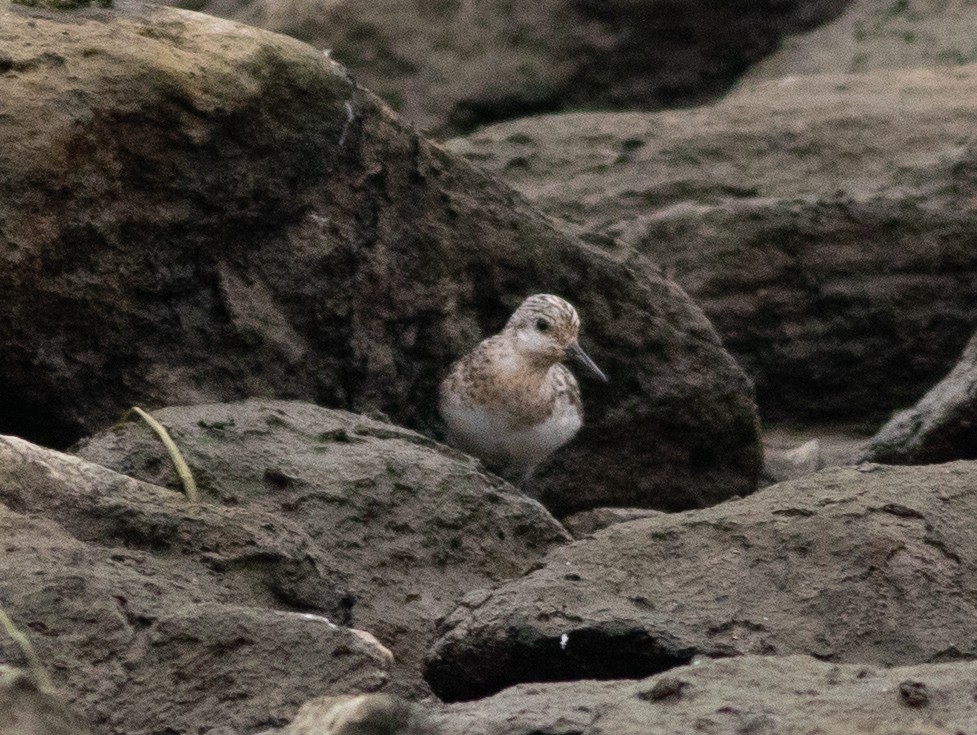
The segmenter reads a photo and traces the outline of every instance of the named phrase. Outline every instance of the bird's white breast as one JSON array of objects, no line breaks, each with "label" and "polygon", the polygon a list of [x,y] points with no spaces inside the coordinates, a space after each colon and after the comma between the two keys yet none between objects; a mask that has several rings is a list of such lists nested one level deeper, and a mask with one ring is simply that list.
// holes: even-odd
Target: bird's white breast
[{"label": "bird's white breast", "polygon": [[446,394],[441,397],[441,412],[450,432],[452,442],[460,448],[479,457],[489,464],[504,467],[513,472],[525,473],[571,439],[582,426],[582,415],[578,405],[563,396],[557,396],[551,413],[539,423],[515,427],[505,414],[493,411],[490,406],[465,402],[457,396]]}]

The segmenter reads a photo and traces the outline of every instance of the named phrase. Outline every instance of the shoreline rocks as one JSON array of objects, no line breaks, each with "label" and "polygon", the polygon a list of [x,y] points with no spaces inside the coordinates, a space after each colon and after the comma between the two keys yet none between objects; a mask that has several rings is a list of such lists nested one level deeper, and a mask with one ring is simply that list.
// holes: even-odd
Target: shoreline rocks
[{"label": "shoreline rocks", "polygon": [[447,701],[477,699],[522,682],[642,677],[689,663],[694,656],[783,655],[802,653],[833,662],[897,665],[977,657],[977,643],[970,634],[977,581],[977,530],[971,520],[977,513],[977,463],[959,462],[935,466],[834,468],[764,489],[749,497],[710,508],[619,523],[549,553],[539,568],[519,579],[468,595],[439,626],[440,637],[428,655],[426,675],[435,693]]},{"label": "shoreline rocks", "polygon": [[454,359],[501,326],[515,304],[532,292],[558,293],[576,304],[586,326],[581,342],[611,376],[611,385],[584,384],[586,427],[539,475],[540,494],[557,514],[611,503],[674,509],[711,504],[755,489],[761,460],[752,387],[699,309],[683,291],[643,258],[617,259],[567,233],[502,184],[418,135],[319,51],[288,38],[208,16],[123,0],[116,8],[53,15],[0,5],[0,42],[11,63],[0,79],[5,115],[0,132],[0,310],[9,317],[0,322],[0,430],[60,448],[111,424],[134,403],[148,408],[260,397],[298,399],[364,413],[379,410],[398,423],[437,437],[436,387]]}]

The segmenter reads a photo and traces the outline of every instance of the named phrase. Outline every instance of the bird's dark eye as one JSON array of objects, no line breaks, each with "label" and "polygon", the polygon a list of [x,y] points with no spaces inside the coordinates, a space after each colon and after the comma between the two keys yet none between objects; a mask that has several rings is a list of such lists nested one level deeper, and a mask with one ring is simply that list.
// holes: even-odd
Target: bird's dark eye
[{"label": "bird's dark eye", "polygon": [[550,323],[545,319],[541,318],[536,321],[536,327],[539,331],[543,332],[547,332],[550,328]]}]

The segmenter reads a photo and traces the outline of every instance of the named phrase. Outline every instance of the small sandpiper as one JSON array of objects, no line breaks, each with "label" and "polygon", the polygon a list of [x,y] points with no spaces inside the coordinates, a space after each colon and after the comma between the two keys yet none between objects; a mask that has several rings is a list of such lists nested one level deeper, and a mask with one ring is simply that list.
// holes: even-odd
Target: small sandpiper
[{"label": "small sandpiper", "polygon": [[511,316],[502,332],[486,339],[454,364],[440,387],[439,409],[448,429],[448,442],[481,459],[490,469],[515,482],[524,482],[536,467],[577,433],[583,423],[583,412],[578,384],[572,372],[560,362],[568,357],[580,363],[606,383],[608,379],[578,344],[579,318],[573,306],[558,296],[538,293],[526,299]]}]

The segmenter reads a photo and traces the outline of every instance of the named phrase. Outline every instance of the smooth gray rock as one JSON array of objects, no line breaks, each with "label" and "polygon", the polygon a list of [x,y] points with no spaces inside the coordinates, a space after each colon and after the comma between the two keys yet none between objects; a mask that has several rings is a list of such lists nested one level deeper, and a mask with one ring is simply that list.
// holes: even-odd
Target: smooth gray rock
[{"label": "smooth gray rock", "polygon": [[427,712],[417,705],[389,695],[376,694],[369,695],[334,697],[322,697],[306,703],[283,735],[438,735],[441,731],[432,724]]},{"label": "smooth gray rock", "polygon": [[819,439],[812,439],[800,445],[787,449],[779,449],[765,448],[762,480],[766,485],[798,478],[816,472],[825,466]]}]

